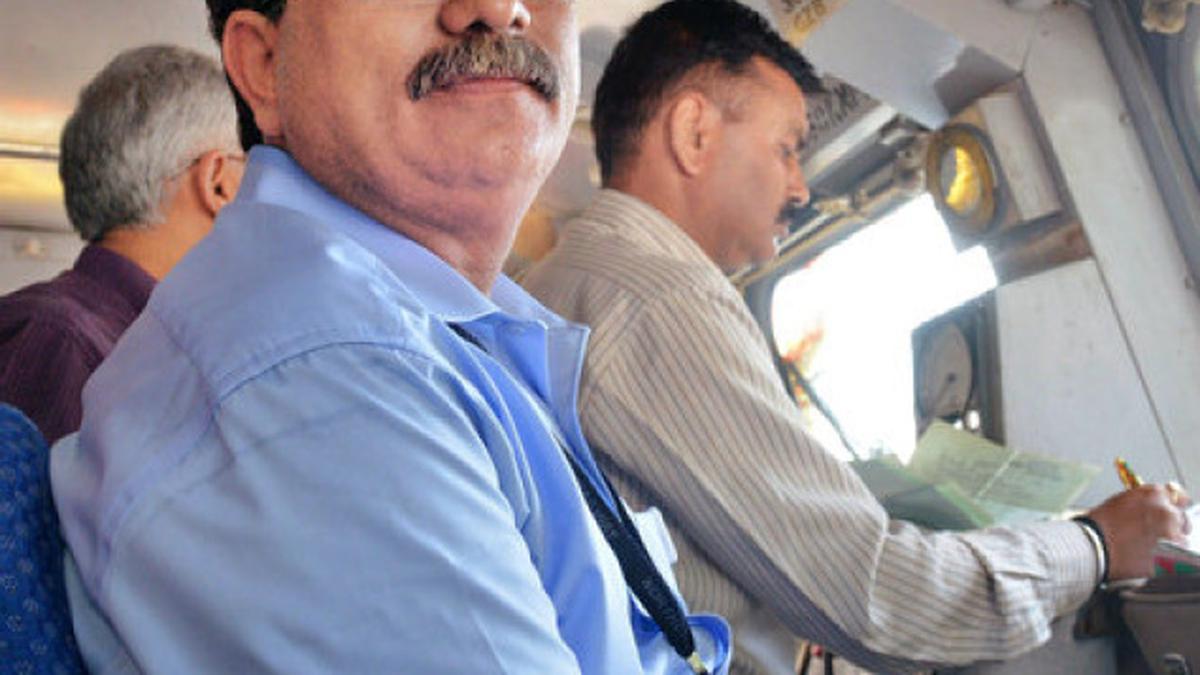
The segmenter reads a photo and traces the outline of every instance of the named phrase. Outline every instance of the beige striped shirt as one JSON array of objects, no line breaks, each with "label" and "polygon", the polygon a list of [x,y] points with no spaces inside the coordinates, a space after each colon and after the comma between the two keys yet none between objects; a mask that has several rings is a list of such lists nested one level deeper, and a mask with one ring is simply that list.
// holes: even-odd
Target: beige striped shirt
[{"label": "beige striped shirt", "polygon": [[786,672],[791,646],[789,634],[813,640],[871,669],[890,672],[1008,657],[1030,649],[1049,638],[1051,621],[1082,604],[1095,585],[1099,567],[1091,544],[1077,523],[1053,522],[961,534],[928,532],[889,518],[855,473],[812,440],[777,374],[766,341],[737,291],[689,237],[658,211],[629,195],[606,189],[586,212],[565,227],[556,249],[523,279],[528,289],[556,313],[593,327],[579,399],[584,430],[626,499],[638,508],[651,503],[663,509],[680,553],[677,575],[691,609],[724,614],[734,626],[739,672]]}]

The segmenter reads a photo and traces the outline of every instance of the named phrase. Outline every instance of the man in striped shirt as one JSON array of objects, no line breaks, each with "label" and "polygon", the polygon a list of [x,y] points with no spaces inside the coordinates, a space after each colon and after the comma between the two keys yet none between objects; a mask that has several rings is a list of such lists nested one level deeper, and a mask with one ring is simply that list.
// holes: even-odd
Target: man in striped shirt
[{"label": "man in striped shirt", "polygon": [[605,189],[586,211],[562,230],[558,248],[526,276],[527,288],[554,311],[593,327],[580,398],[584,430],[625,496],[664,508],[679,548],[678,574],[684,594],[696,609],[719,612],[733,622],[737,644],[734,672],[791,673],[796,635],[816,641],[868,668],[890,672],[1011,657],[1046,641],[1052,620],[1079,607],[1101,580],[1141,576],[1149,572],[1151,548],[1159,537],[1180,540],[1187,526],[1180,510],[1157,485],[1123,493],[1090,513],[1091,523],[1055,522],[966,533],[931,533],[890,518],[854,473],[806,435],[799,412],[779,381],[766,341],[725,272],[773,257],[788,208],[809,198],[797,155],[808,131],[804,94],[818,84],[808,63],[755,13],[732,0],[672,0],[642,17],[619,43],[597,91],[592,123]]}]

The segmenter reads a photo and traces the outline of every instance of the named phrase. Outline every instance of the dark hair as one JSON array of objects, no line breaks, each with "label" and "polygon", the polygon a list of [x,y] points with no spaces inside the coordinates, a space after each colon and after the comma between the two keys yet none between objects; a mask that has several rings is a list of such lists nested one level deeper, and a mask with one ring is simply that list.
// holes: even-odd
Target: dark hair
[{"label": "dark hair", "polygon": [[[278,22],[286,7],[286,0],[206,0],[209,13],[209,24],[210,32],[218,44],[222,43],[225,26],[230,15],[236,10],[247,9],[263,14],[274,23]],[[244,150],[249,150],[252,146],[264,142],[261,130],[257,127],[252,110],[229,79],[226,70],[226,78],[232,91],[237,110],[240,141]]]},{"label": "dark hair", "polygon": [[602,177],[606,181],[613,175],[616,165],[633,151],[639,135],[671,88],[699,67],[716,65],[732,76],[745,73],[753,57],[761,57],[785,70],[805,93],[820,92],[822,88],[811,64],[776,32],[758,13],[734,0],[672,0],[641,16],[626,32],[618,44],[598,84],[591,121]]}]

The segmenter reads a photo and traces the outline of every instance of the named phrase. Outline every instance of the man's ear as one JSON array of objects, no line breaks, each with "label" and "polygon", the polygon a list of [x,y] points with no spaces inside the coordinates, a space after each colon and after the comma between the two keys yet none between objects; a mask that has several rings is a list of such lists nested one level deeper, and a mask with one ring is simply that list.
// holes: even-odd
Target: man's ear
[{"label": "man's ear", "polygon": [[253,111],[256,123],[265,138],[277,137],[281,135],[275,72],[275,61],[279,32],[277,25],[258,12],[243,9],[235,11],[229,16],[223,32],[222,53],[225,68],[234,86]]},{"label": "man's ear", "polygon": [[242,177],[245,159],[237,155],[231,155],[220,150],[210,150],[202,155],[196,162],[190,176],[193,188],[198,197],[198,201],[210,218],[215,218],[218,212],[234,198]]},{"label": "man's ear", "polygon": [[668,147],[677,166],[687,177],[694,177],[705,170],[721,130],[721,114],[719,108],[698,90],[684,90],[669,102],[665,121]]}]

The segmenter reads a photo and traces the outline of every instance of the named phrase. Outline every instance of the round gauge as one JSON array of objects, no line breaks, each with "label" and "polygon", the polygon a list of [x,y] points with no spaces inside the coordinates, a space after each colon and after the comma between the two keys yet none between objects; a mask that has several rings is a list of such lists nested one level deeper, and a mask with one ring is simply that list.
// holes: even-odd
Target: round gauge
[{"label": "round gauge", "polygon": [[965,124],[955,124],[944,128],[935,134],[931,140],[926,159],[926,184],[948,225],[961,235],[974,239],[984,235],[998,220],[997,178],[987,139],[979,129]]},{"label": "round gauge", "polygon": [[972,365],[971,350],[966,337],[954,322],[946,322],[934,328],[924,341],[917,358],[915,369],[917,410],[923,420],[956,417],[964,412],[972,392]]}]

